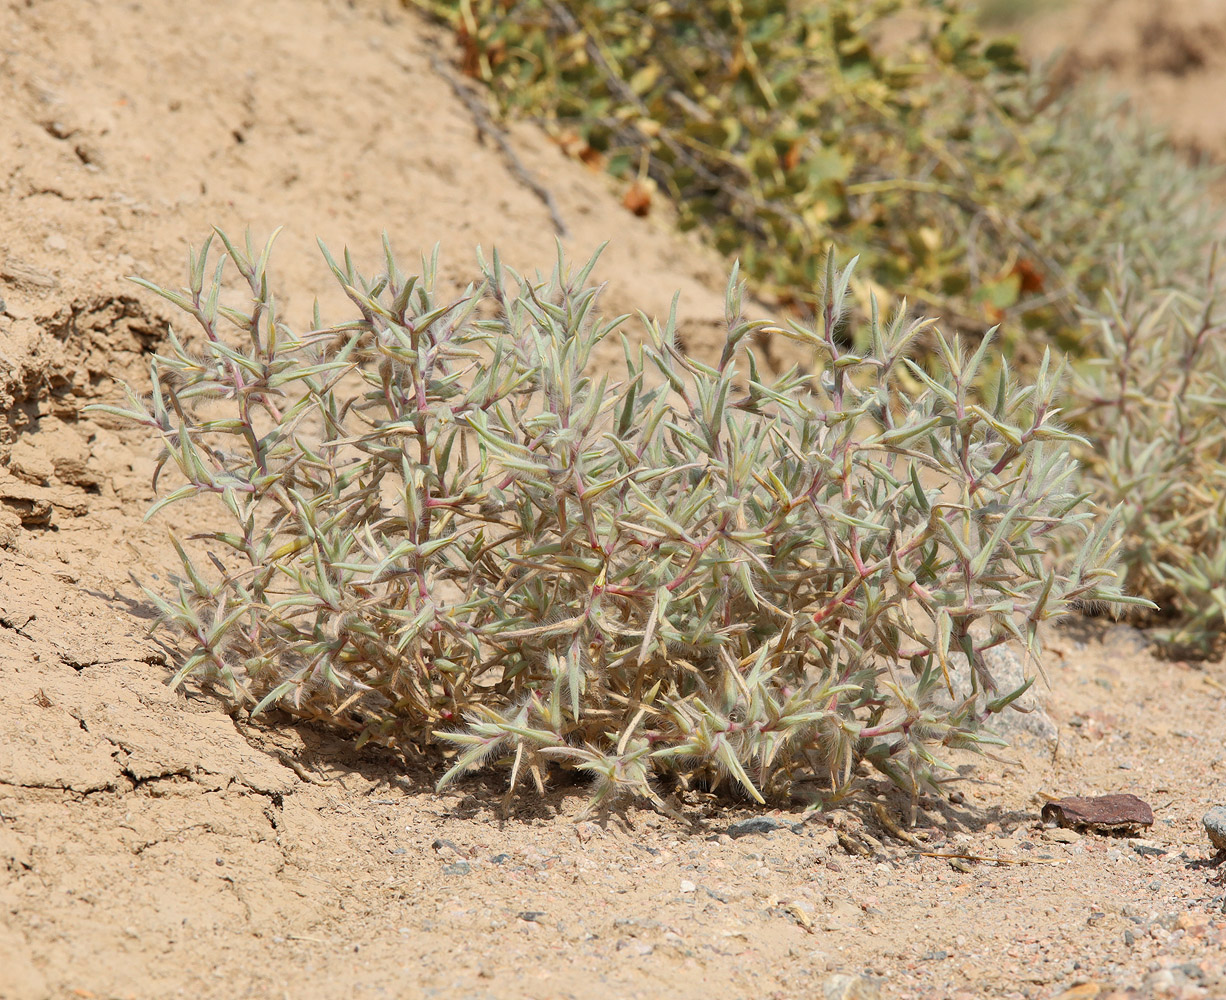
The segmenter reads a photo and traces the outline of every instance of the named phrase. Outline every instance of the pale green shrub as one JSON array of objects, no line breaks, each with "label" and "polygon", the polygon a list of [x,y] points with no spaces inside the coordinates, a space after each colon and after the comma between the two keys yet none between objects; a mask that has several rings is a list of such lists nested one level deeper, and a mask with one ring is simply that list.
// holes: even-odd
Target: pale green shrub
[{"label": "pale green shrub", "polygon": [[[598,313],[592,266],[530,278],[482,260],[485,284],[450,302],[435,296],[435,261],[405,277],[388,248],[381,273],[364,278],[348,256],[330,265],[358,313],[353,321],[297,335],[279,323],[267,276],[268,251],[241,250],[223,237],[226,253],[210,273],[208,243],[191,259],[189,288],[157,291],[193,318],[201,333],[151,362],[152,398],[98,408],[151,429],[184,481],[152,507],[211,548],[212,567],[197,566],[180,544],[185,576],[173,594],[149,594],[187,645],[176,679],[207,679],[256,714],[275,706],[391,742],[438,742],[459,749],[440,785],[496,759],[510,763],[511,787],[558,764],[592,774],[598,802],[623,791],[660,803],[651,776],[732,782],[758,801],[815,771],[844,786],[862,758],[914,793],[936,783],[940,749],[1001,743],[986,726],[1024,690],[996,691],[983,652],[1016,641],[1039,658],[1039,624],[1087,600],[1125,603],[1110,567],[1113,524],[1078,492],[1070,435],[1054,421],[1059,372],[1045,359],[1032,386],[1014,387],[1003,369],[994,396],[983,402],[970,388],[993,342],[987,337],[973,354],[936,335],[946,374],[935,379],[905,357],[925,323],[871,321],[863,355],[839,346],[851,270],[828,265],[820,328],[786,330],[827,359],[821,397],[797,371],[767,379],[750,346],[768,325],[743,318],[736,272],[728,286],[726,347],[713,367],[681,353],[669,320],[647,320],[644,346],[621,337],[622,368],[593,371],[593,359],[623,325]],[[938,703],[950,651],[964,651],[974,666],[970,688]],[[253,301],[249,312],[219,306],[228,259]],[[1076,544],[1078,559],[1054,571],[1047,554],[1064,539]],[[230,524],[205,530],[214,497]],[[911,396],[899,384],[903,369],[923,388]]]},{"label": "pale green shrub", "polygon": [[1094,357],[1078,364],[1070,388],[1070,420],[1093,444],[1083,450],[1085,487],[1105,504],[1120,504],[1122,565],[1128,590],[1158,603],[1158,613],[1134,610],[1140,622],[1161,624],[1155,635],[1168,652],[1200,658],[1221,654],[1226,626],[1226,341],[1226,327],[1217,298],[1215,267],[1211,263],[1208,281],[1191,291],[1175,289],[1148,291],[1131,265],[1116,263],[1116,292],[1108,297],[1106,309],[1086,315],[1087,342],[1093,345]]}]

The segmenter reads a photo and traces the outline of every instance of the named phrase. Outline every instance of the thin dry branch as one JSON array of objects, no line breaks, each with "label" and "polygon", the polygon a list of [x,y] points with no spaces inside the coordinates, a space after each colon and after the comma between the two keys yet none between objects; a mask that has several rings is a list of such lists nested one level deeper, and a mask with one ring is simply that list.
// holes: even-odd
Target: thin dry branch
[{"label": "thin dry branch", "polygon": [[511,146],[504,131],[494,124],[487,110],[475,94],[435,55],[430,55],[431,66],[449,85],[468,110],[480,135],[491,139],[496,145],[516,178],[539,198],[548,210],[556,232],[561,237],[568,236],[568,231],[552,193],[527,169]]}]

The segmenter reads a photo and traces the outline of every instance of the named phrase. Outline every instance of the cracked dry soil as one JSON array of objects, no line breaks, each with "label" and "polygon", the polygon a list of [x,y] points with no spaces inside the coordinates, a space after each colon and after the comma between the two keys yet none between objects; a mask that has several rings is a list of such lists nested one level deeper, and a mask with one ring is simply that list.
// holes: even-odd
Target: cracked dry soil
[{"label": "cracked dry soil", "polygon": [[[323,0],[110,3],[99,0],[0,0],[0,530],[0,1000],[63,998],[616,997],[1225,997],[1226,889],[1198,818],[1221,799],[1226,767],[1223,668],[1155,661],[1134,631],[1075,622],[1049,635],[1051,691],[1044,697],[1059,743],[1028,736],[1006,762],[958,759],[964,778],[950,802],[924,801],[914,830],[899,830],[905,803],[879,782],[850,807],[806,815],[801,804],[764,813],[738,801],[691,793],[681,803],[688,823],[631,808],[600,823],[579,820],[587,789],[563,783],[501,815],[505,775],[483,776],[437,796],[438,761],[353,744],[341,736],[274,717],[257,725],[227,715],[205,691],[170,692],[171,653],[146,634],[152,611],[130,574],[157,588],[174,568],[164,518],[143,524],[155,458],[140,435],[81,415],[117,375],[137,382],[171,315],[123,275],[180,282],[187,241],[198,243],[213,223],[262,236],[284,223],[276,276],[290,323],[305,324],[314,295],[333,318],[343,308],[313,247],[314,236],[370,257],[384,228],[406,259],[442,239],[447,282],[458,290],[471,274],[471,247],[497,245],[511,263],[530,268],[553,260],[553,230],[547,207],[515,177],[430,60],[451,47],[395,2]],[[610,181],[567,159],[532,127],[513,127],[510,148],[554,195],[576,257],[613,237],[600,269],[609,310],[662,313],[679,287],[687,348],[711,354],[722,311],[723,262],[670,228],[666,211],[630,217]],[[1083,43],[1094,61],[1157,99],[1202,97],[1222,57],[1210,45],[1185,72],[1139,57],[1147,24],[1161,16],[1166,37],[1200,39],[1226,20],[1223,3],[1122,3],[1071,5],[1057,16],[1093,18],[1102,30]],[[1142,839],[1042,828],[1042,797],[1131,791],[1152,804],[1157,821]],[[1220,109],[1197,116],[1199,149],[1219,153],[1226,125]]]}]

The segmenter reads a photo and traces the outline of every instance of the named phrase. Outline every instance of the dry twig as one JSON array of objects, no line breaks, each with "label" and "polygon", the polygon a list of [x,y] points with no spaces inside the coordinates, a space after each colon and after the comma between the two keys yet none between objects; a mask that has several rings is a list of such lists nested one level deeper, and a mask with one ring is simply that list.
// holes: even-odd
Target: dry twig
[{"label": "dry twig", "polygon": [[556,233],[563,238],[569,234],[552,194],[524,165],[510,145],[504,132],[493,123],[487,110],[467,86],[449,70],[437,56],[432,55],[430,59],[432,68],[450,85],[453,91],[469,111],[481,136],[490,138],[498,147],[508,166],[520,182],[534,193],[543,203],[549,211]]}]

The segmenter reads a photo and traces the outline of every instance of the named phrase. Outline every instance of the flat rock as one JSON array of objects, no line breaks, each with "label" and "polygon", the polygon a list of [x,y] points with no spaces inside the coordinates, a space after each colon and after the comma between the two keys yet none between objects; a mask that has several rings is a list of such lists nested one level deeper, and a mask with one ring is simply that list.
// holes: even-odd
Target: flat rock
[{"label": "flat rock", "polygon": [[1137,826],[1152,826],[1154,819],[1152,810],[1148,803],[1131,793],[1120,793],[1093,797],[1070,796],[1045,804],[1042,809],[1042,817],[1044,821],[1057,823],[1064,828],[1085,828],[1102,831],[1120,829]]}]

